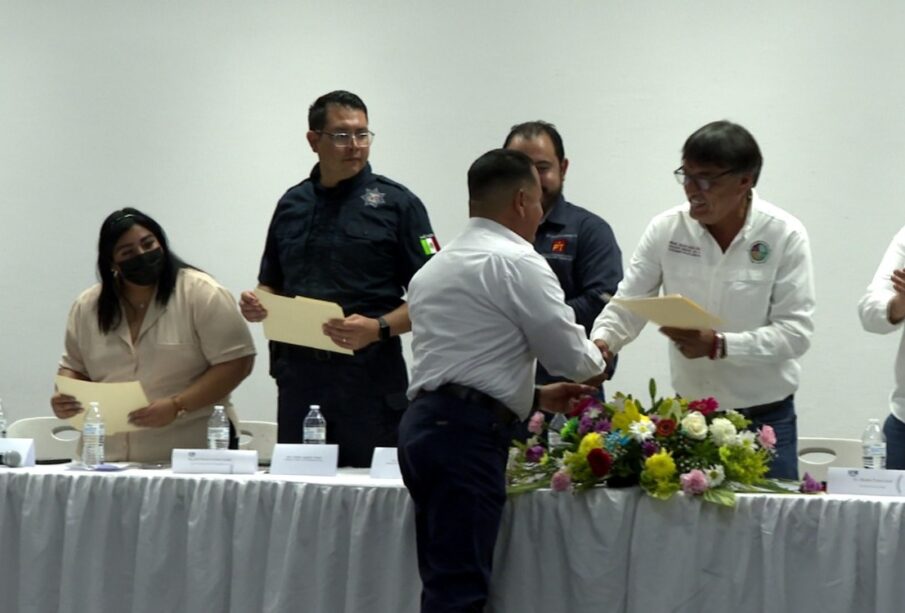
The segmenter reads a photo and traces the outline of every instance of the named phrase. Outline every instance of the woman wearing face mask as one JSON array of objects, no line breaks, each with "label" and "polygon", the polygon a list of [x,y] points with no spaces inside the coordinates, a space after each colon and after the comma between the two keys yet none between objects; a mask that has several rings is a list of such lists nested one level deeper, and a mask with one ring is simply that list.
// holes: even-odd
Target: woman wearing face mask
[{"label": "woman wearing face mask", "polygon": [[[143,429],[106,437],[105,452],[106,461],[168,462],[173,448],[206,448],[206,425],[214,404],[225,404],[231,423],[231,447],[236,447],[235,418],[228,395],[251,372],[255,351],[250,334],[231,294],[208,275],[188,265],[170,251],[165,234],[157,222],[134,208],[125,208],[108,216],[101,226],[97,265],[101,282],[82,293],[70,309],[65,339],[65,349],[60,365],[59,375],[97,382],[121,382],[139,380],[151,404],[130,413],[129,421]],[[74,397],[55,392],[50,403],[59,418],[69,418],[84,409]]]}]

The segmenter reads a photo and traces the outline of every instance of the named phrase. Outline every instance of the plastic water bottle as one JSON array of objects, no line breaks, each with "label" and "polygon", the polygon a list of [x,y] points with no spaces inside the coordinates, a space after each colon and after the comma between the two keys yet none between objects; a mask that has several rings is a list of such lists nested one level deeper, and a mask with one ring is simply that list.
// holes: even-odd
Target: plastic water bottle
[{"label": "plastic water bottle", "polygon": [[4,413],[2,407],[2,400],[0,400],[0,438],[7,438],[7,421]]},{"label": "plastic water bottle", "polygon": [[879,419],[873,418],[868,420],[868,424],[862,435],[863,463],[863,467],[867,469],[886,469],[886,442],[881,428]]},{"label": "plastic water bottle", "polygon": [[562,428],[566,423],[566,419],[563,413],[556,413],[550,422],[548,428],[548,445],[550,450],[560,447],[562,443],[560,432]]},{"label": "plastic water bottle", "polygon": [[208,441],[208,449],[228,449],[229,443],[229,422],[223,405],[215,405],[214,410],[208,421],[207,435]]},{"label": "plastic water bottle", "polygon": [[82,433],[82,463],[89,467],[96,467],[104,463],[105,425],[100,410],[98,402],[90,402],[88,410],[84,421]]},{"label": "plastic water bottle", "polygon": [[320,405],[310,405],[309,411],[304,420],[303,425],[303,444],[326,444],[326,421],[320,412]]}]

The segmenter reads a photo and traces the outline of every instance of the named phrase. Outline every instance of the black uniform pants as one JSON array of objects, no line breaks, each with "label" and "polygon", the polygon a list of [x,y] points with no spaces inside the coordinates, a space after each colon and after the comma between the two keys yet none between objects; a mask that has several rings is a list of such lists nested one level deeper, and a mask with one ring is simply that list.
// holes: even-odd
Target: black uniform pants
[{"label": "black uniform pants", "polygon": [[438,393],[427,393],[414,400],[402,420],[399,437],[399,462],[404,481],[414,502],[418,561],[422,585],[422,613],[455,612],[483,612],[488,595],[494,549],[506,499],[505,470],[512,427],[497,423],[489,409]]},{"label": "black uniform pants", "polygon": [[312,350],[284,352],[274,373],[278,387],[278,443],[301,443],[303,439],[303,421],[311,405],[319,405],[327,424],[327,442],[339,445],[339,466],[370,467],[374,447],[396,447],[399,421],[408,403],[405,395],[407,375],[401,353],[376,348],[368,353],[354,358],[333,353]]}]

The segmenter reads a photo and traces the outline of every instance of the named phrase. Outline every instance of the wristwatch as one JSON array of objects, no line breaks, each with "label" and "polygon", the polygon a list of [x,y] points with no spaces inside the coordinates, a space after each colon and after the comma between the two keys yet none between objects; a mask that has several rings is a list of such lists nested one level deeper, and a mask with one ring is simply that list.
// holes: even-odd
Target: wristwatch
[{"label": "wristwatch", "polygon": [[386,320],[385,320],[383,316],[379,316],[377,319],[379,326],[379,340],[383,341],[388,340],[391,336],[390,327]]}]

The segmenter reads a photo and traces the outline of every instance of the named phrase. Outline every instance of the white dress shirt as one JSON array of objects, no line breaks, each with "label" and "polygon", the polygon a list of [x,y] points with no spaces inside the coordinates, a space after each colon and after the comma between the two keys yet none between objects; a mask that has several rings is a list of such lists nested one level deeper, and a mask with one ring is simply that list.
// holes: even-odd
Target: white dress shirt
[{"label": "white dress shirt", "polygon": [[[860,318],[864,329],[869,332],[885,334],[902,329],[904,323],[891,324],[888,318],[888,304],[895,294],[890,278],[894,270],[905,268],[905,226],[895,236],[889,246],[865,294],[861,299],[858,306]],[[900,420],[905,422],[905,334],[901,338],[895,364],[895,387],[890,396],[890,410]]]},{"label": "white dress shirt", "polygon": [[[688,202],[656,216],[645,230],[616,297],[655,297],[659,292],[684,295],[721,318],[724,323],[719,329],[726,337],[726,359],[685,358],[672,343],[668,343],[673,388],[687,398],[715,397],[723,409],[742,408],[781,400],[797,390],[800,374],[798,359],[808,349],[813,328],[814,292],[811,256],[807,234],[802,224],[793,216],[753,194],[744,225],[724,253],[706,227],[690,217]],[[614,353],[638,336],[647,321],[610,302],[595,322],[590,338],[604,340]]]},{"label": "white dress shirt", "polygon": [[532,405],[536,358],[553,374],[580,381],[601,373],[605,366],[600,350],[586,338],[584,329],[575,323],[573,310],[565,304],[564,295],[556,277],[543,257],[536,253],[532,244],[501,224],[484,218],[471,218],[462,234],[425,264],[410,282],[407,299],[412,326],[412,381],[407,396],[414,399],[420,390],[433,390],[446,383],[465,385],[486,393],[506,405],[523,419],[527,417]]}]

